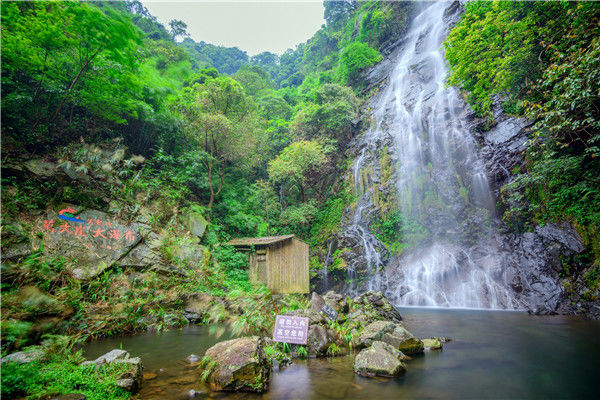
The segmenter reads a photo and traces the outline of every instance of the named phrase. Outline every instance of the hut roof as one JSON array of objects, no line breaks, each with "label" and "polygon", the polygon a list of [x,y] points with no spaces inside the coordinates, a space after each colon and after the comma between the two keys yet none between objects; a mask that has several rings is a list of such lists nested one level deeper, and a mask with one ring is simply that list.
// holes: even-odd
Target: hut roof
[{"label": "hut roof", "polygon": [[233,239],[225,244],[236,246],[266,245],[275,243],[293,238],[296,235],[290,234],[292,235],[272,236],[253,238],[243,238]]}]

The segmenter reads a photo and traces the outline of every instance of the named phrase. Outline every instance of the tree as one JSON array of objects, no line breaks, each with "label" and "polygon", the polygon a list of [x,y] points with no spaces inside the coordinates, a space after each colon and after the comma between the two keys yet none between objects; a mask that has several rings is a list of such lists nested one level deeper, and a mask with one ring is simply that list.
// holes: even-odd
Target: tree
[{"label": "tree", "polygon": [[179,38],[184,38],[189,36],[190,35],[186,32],[187,28],[187,24],[180,20],[172,20],[169,22],[170,32],[171,38],[175,41]]},{"label": "tree", "polygon": [[342,51],[340,56],[339,73],[342,81],[355,87],[359,84],[358,80],[363,70],[373,65],[382,60],[382,57],[377,50],[371,48],[368,44],[359,42],[354,42],[345,47]]},{"label": "tree", "polygon": [[276,184],[286,184],[294,186],[298,188],[300,195],[300,201],[304,202],[306,199],[306,186],[312,179],[316,178],[319,168],[325,164],[327,160],[327,149],[319,143],[315,141],[299,141],[292,144],[283,150],[279,156],[270,162],[268,167],[269,179]]},{"label": "tree", "polygon": [[210,213],[216,198],[222,191],[226,164],[235,162],[248,168],[258,165],[262,159],[257,151],[265,145],[265,132],[263,122],[257,116],[257,112],[252,102],[245,97],[241,85],[230,77],[220,77],[210,78],[203,84],[196,84],[192,87],[184,88],[182,95],[175,103],[175,108],[182,112],[188,122],[188,130],[191,140],[201,148],[204,154],[202,162],[205,167],[209,191],[209,199],[207,207]]},{"label": "tree", "polygon": [[343,0],[341,1],[327,0],[323,2],[324,4],[324,17],[328,26],[334,29],[337,29],[343,26],[349,18],[356,7],[356,0]]},{"label": "tree", "polygon": [[317,139],[334,141],[341,147],[353,136],[355,124],[359,111],[359,101],[350,88],[334,84],[325,84],[314,91],[314,96],[315,102],[307,104],[295,117],[292,124],[292,131],[296,137],[308,139]]},{"label": "tree", "polygon": [[273,91],[275,86],[268,73],[260,66],[244,66],[231,76],[242,85],[248,95],[256,97],[261,97]]},{"label": "tree", "polygon": [[[3,71],[2,80],[3,97],[3,118],[12,127],[35,132],[38,126],[57,122],[66,104],[70,105],[69,116],[73,114],[73,107],[80,106],[95,114],[120,123],[125,122],[123,115],[133,115],[139,106],[139,92],[142,88],[132,79],[137,67],[136,52],[141,39],[141,32],[131,22],[127,16],[110,8],[102,10],[96,6],[78,2],[10,2],[2,7],[3,34],[2,41]],[[23,128],[24,123],[30,127]]]}]

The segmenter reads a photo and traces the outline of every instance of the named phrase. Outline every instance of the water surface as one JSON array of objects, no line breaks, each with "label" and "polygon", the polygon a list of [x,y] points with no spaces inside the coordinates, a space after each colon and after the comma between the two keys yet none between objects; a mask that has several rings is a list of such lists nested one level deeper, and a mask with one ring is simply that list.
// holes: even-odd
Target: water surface
[{"label": "water surface", "polygon": [[408,371],[404,376],[396,379],[369,379],[354,375],[352,370],[353,356],[299,361],[282,371],[275,371],[271,380],[270,390],[265,394],[214,394],[210,396],[198,381],[198,374],[195,367],[184,359],[192,353],[199,355],[218,340],[209,334],[207,327],[192,327],[160,334],[145,334],[131,337],[117,338],[91,343],[86,350],[86,357],[93,358],[121,345],[133,355],[142,357],[146,372],[156,373],[158,377],[145,381],[139,399],[187,399],[191,389],[201,392],[196,398],[273,399],[557,399],[597,399],[600,393],[600,322],[564,316],[531,316],[523,312],[404,308],[401,311],[407,328],[419,337],[446,336],[455,340],[445,344],[444,349],[415,357],[407,363]]}]

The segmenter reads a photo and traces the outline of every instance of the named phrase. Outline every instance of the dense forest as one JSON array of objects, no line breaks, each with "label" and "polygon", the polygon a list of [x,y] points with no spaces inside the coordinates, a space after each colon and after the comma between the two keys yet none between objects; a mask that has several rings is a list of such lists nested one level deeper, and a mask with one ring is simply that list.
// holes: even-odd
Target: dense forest
[{"label": "dense forest", "polygon": [[[182,21],[173,20],[166,28],[138,0],[89,2],[3,2],[2,11],[2,355],[42,342],[53,355],[43,362],[53,366],[45,369],[38,364],[2,367],[2,394],[8,398],[27,395],[37,398],[70,391],[74,381],[60,380],[56,371],[68,371],[68,376],[86,375],[70,348],[76,343],[94,338],[141,331],[151,326],[160,330],[185,324],[181,294],[204,293],[224,297],[242,311],[236,326],[243,332],[266,330],[274,307],[298,308],[302,298],[275,307],[265,287],[249,284],[246,258],[229,246],[218,246],[232,238],[294,234],[311,245],[310,272],[314,279],[324,267],[341,284],[347,279],[343,250],[327,255],[328,239],[342,228],[343,217],[357,202],[351,167],[355,153],[349,150],[353,140],[369,129],[369,100],[381,90],[369,72],[401,46],[412,16],[420,8],[419,2],[324,1],[325,24],[307,41],[279,55],[267,51],[250,57],[245,51],[191,40]],[[503,187],[495,207],[505,230],[515,233],[531,232],[547,223],[570,223],[581,237],[585,250],[573,257],[561,259],[563,286],[580,301],[598,302],[600,294],[600,6],[593,2],[475,2],[469,2],[443,45],[450,70],[448,85],[456,86],[482,122],[481,135],[496,125],[493,109],[499,106],[506,115],[532,121],[523,164],[511,171],[515,178]],[[63,257],[47,253],[35,221],[65,203],[100,210],[129,223],[143,223],[161,239],[155,249],[163,263],[176,265],[184,273],[134,277],[124,265],[107,265],[89,280],[75,279]],[[399,211],[373,223],[372,229],[393,254],[407,249],[397,232],[414,233],[423,227],[408,226]],[[104,381],[85,383],[89,398],[129,398],[127,393]],[[186,222],[191,214],[208,225],[197,241]],[[227,307],[216,308],[205,322],[226,321],[233,312]],[[182,247],[207,256],[178,256]],[[108,368],[101,376],[112,377],[120,371]],[[14,250],[31,241],[27,251]],[[57,172],[44,173],[50,163]],[[201,269],[190,268],[192,257]]]}]

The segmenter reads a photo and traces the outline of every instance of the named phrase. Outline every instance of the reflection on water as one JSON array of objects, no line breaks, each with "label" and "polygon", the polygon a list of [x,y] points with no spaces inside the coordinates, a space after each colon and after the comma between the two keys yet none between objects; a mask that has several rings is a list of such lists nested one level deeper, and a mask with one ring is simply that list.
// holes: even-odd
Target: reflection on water
[{"label": "reflection on water", "polygon": [[145,380],[139,399],[190,399],[190,389],[200,393],[194,398],[269,399],[483,399],[513,398],[542,399],[578,399],[597,398],[600,387],[598,376],[600,369],[600,322],[583,320],[563,316],[539,317],[517,312],[405,308],[401,311],[408,329],[420,337],[445,336],[455,339],[445,345],[442,352],[429,352],[408,362],[408,372],[398,379],[371,379],[355,376],[352,370],[353,356],[300,361],[282,371],[275,371],[272,377],[270,389],[265,395],[220,393],[209,394],[198,382],[196,366],[184,359],[191,354],[202,355],[206,349],[219,340],[208,334],[208,327],[193,327],[161,334],[147,334],[131,337],[110,339],[92,343],[86,349],[86,357],[93,358],[121,345],[133,355],[142,357],[147,376],[153,379]]}]

